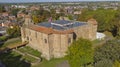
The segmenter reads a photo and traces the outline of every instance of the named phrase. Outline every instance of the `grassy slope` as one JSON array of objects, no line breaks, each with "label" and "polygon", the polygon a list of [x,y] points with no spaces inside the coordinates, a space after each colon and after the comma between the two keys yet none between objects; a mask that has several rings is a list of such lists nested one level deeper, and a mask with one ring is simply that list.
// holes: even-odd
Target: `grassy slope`
[{"label": "grassy slope", "polygon": [[44,60],[40,63],[34,66],[30,66],[33,67],[56,67],[57,65],[58,64],[65,60],[66,59],[60,58],[58,59],[51,59],[50,61]]}]

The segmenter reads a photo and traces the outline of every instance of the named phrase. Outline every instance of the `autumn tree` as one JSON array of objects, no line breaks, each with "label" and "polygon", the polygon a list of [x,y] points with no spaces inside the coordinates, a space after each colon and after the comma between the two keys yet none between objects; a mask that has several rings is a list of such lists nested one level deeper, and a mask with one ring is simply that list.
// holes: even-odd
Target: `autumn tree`
[{"label": "autumn tree", "polygon": [[21,35],[20,31],[20,27],[19,26],[15,26],[12,28],[7,28],[7,34],[11,37],[17,37]]},{"label": "autumn tree", "polygon": [[51,17],[50,12],[46,10],[40,9],[42,10],[36,10],[32,12],[32,18],[34,22],[35,23],[39,23],[45,21],[49,18]]},{"label": "autumn tree", "polygon": [[91,41],[84,39],[81,38],[79,39],[78,40],[73,42],[68,49],[67,55],[68,53],[67,58],[67,59],[69,63],[71,66],[72,67],[79,67],[86,66],[91,63],[93,62],[93,52],[92,45]]}]

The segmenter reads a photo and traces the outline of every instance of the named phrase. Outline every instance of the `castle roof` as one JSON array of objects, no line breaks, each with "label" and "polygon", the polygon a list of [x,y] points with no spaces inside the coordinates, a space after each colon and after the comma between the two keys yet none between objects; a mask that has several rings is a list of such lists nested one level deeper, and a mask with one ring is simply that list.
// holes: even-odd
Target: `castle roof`
[{"label": "castle roof", "polygon": [[41,26],[34,25],[30,25],[29,28],[36,31],[48,34],[53,34],[51,33],[58,34],[66,34],[73,33],[73,30],[71,29],[62,31],[51,29],[53,28],[49,28]]},{"label": "castle roof", "polygon": [[88,24],[83,22],[79,22],[75,21],[77,22],[73,21],[59,20],[51,22],[46,22],[40,23],[37,25],[30,25],[29,28],[36,31],[41,32],[48,34],[53,34],[51,33],[60,34],[66,34],[73,33],[73,28],[76,27]]},{"label": "castle roof", "polygon": [[40,23],[37,25],[41,26],[54,29],[57,30],[65,30],[72,29],[72,28],[84,25],[88,24],[84,22],[72,21],[62,20],[58,20],[56,21],[50,22],[46,22]]}]

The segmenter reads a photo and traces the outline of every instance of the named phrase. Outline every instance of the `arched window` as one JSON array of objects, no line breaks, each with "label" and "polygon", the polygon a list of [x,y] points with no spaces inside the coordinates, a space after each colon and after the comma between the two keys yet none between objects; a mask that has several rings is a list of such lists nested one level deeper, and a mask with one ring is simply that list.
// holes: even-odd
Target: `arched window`
[{"label": "arched window", "polygon": [[44,42],[47,43],[47,39],[44,39]]},{"label": "arched window", "polygon": [[68,43],[71,43],[71,38],[68,38]]}]

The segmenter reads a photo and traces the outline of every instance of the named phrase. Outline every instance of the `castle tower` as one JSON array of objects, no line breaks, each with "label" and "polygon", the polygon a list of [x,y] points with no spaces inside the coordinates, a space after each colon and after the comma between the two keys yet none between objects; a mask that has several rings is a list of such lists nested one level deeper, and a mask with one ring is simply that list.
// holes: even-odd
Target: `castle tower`
[{"label": "castle tower", "polygon": [[23,23],[27,26],[32,23],[32,20],[30,15],[26,15],[25,18],[25,22]]},{"label": "castle tower", "polygon": [[96,38],[97,28],[97,24],[98,24],[96,20],[92,18],[87,21],[89,26],[89,33],[88,31],[89,35],[89,38],[93,40],[97,39]]},{"label": "castle tower", "polygon": [[27,32],[28,34],[29,30],[25,27],[29,27],[29,26],[32,22],[31,16],[30,15],[26,15],[25,18],[25,20],[23,26],[21,28],[21,34],[22,42],[28,41],[29,40]]}]

